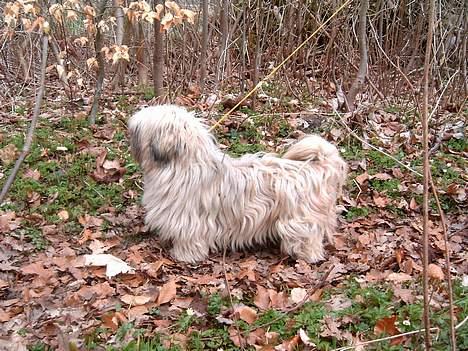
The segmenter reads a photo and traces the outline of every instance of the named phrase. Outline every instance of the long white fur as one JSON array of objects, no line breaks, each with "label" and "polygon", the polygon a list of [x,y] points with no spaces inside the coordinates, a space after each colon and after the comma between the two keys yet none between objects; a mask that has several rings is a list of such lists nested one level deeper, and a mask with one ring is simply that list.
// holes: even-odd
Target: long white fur
[{"label": "long white fur", "polygon": [[149,229],[157,229],[162,240],[172,242],[171,256],[181,261],[194,262],[206,259],[210,252],[226,247],[234,250],[279,240],[283,252],[312,263],[324,259],[323,239],[325,235],[331,241],[336,227],[336,214],[335,203],[346,177],[346,165],[335,146],[318,136],[309,135],[290,147],[282,158],[272,155],[248,155],[235,159],[221,152],[207,127],[191,113],[183,108],[173,105],[164,105],[146,108],[136,113],[129,121],[132,153],[142,167],[144,174],[144,189],[143,204],[146,210],[145,222]]}]

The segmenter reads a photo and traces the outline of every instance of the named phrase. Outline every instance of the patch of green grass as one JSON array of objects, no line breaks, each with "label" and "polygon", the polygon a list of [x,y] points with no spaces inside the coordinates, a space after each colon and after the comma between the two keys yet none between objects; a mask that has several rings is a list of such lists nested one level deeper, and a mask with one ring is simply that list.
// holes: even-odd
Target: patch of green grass
[{"label": "patch of green grass", "polygon": [[195,322],[197,318],[196,317],[190,309],[185,311],[180,315],[178,320],[176,324],[179,332],[186,332],[191,325]]},{"label": "patch of green grass", "polygon": [[262,145],[258,144],[242,143],[238,141],[237,141],[233,143],[232,143],[228,151],[232,156],[236,157],[241,156],[248,153],[255,153],[259,152],[264,151],[264,147]]},{"label": "patch of green grass", "polygon": [[15,109],[15,113],[17,113],[19,115],[23,116],[25,115],[27,110],[25,106],[16,106]]},{"label": "patch of green grass", "polygon": [[143,99],[147,101],[148,101],[154,98],[155,97],[154,88],[150,86],[143,86],[139,88],[141,89],[140,90],[143,94]]},{"label": "patch of green grass", "polygon": [[345,160],[360,160],[365,157],[365,154],[361,147],[357,145],[348,145],[350,146],[345,146],[341,152],[342,155]]},{"label": "patch of green grass", "polygon": [[[372,166],[369,170],[369,174],[380,172],[384,169],[388,169],[393,167],[397,164],[393,159],[387,156],[376,150],[370,150],[367,152],[367,156],[372,162]],[[403,151],[400,150],[396,155],[393,155],[393,157],[400,161],[403,159],[404,155]]]},{"label": "patch of green grass", "polygon": [[358,218],[368,216],[370,212],[369,208],[365,207],[352,207],[350,208],[349,208],[345,216],[345,217],[348,221],[352,221]]},{"label": "patch of green grass", "polygon": [[431,171],[433,176],[438,178],[438,181],[444,186],[446,186],[461,179],[461,175],[454,169],[448,165],[446,161],[437,158],[431,159]]},{"label": "patch of green grass", "polygon": [[48,345],[42,342],[38,342],[29,347],[28,348],[29,351],[47,351],[52,350]]},{"label": "patch of green grass", "polygon": [[451,138],[447,143],[447,147],[451,150],[458,152],[468,151],[468,143],[465,138],[461,139],[459,139]]},{"label": "patch of green grass", "polygon": [[390,197],[393,198],[400,197],[401,195],[399,188],[401,184],[399,180],[398,179],[382,180],[377,179],[373,179],[369,181],[370,185],[374,190],[378,192],[382,192],[386,194]]},{"label": "patch of green grass", "polygon": [[211,350],[218,350],[233,351],[238,349],[232,342],[229,337],[229,333],[227,327],[223,326],[218,328],[212,328],[207,330],[201,331],[191,332],[188,345],[190,350],[198,351]]},{"label": "patch of green grass", "polygon": [[286,327],[286,323],[288,318],[285,314],[281,312],[276,310],[270,309],[265,312],[255,321],[254,326],[261,326],[267,324],[270,331],[278,332],[282,337],[288,335]]}]

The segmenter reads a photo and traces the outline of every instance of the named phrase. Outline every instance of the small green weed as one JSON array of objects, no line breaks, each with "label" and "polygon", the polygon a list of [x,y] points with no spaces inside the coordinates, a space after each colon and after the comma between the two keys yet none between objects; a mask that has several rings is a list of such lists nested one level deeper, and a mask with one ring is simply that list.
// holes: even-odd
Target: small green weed
[{"label": "small green weed", "polygon": [[220,312],[223,305],[223,300],[221,296],[217,293],[216,293],[212,295],[211,295],[208,301],[207,312],[208,310],[209,315],[213,316],[217,316]]},{"label": "small green weed", "polygon": [[348,221],[352,221],[358,218],[368,216],[370,212],[369,208],[365,207],[352,207],[350,208],[349,208],[345,216],[345,217]]},{"label": "small green weed", "polygon": [[370,184],[373,189],[378,192],[383,192],[387,194],[389,196],[393,198],[400,197],[401,193],[399,189],[401,184],[399,180],[398,179],[382,180],[376,179],[372,179],[371,181],[370,179]]},{"label": "small green weed", "polygon": [[465,138],[461,139],[457,139],[453,138],[447,142],[447,147],[451,150],[458,152],[468,151],[468,143]]},{"label": "small green weed", "polygon": [[187,331],[190,326],[195,322],[196,318],[196,317],[191,310],[186,310],[180,315],[178,320],[177,322],[178,330],[179,332],[183,332]]}]

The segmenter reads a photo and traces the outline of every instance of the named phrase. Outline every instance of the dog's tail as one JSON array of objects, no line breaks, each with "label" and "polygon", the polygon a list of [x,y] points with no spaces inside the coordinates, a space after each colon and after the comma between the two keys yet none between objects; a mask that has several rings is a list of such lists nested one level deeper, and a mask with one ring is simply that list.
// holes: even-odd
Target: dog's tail
[{"label": "dog's tail", "polygon": [[336,158],[340,158],[339,153],[336,147],[332,144],[321,137],[317,135],[308,135],[290,147],[288,151],[283,155],[283,158],[298,161],[328,161]]}]

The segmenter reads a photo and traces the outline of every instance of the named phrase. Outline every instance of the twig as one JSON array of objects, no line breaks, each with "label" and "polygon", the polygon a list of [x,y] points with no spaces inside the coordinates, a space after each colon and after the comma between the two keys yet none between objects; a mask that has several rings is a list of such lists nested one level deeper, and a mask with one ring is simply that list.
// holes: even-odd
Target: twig
[{"label": "twig", "polygon": [[457,330],[463,326],[468,320],[468,316],[466,316],[463,321],[462,321],[458,324],[455,326],[456,331]]},{"label": "twig", "polygon": [[[332,351],[342,351],[354,349],[358,347],[360,347],[380,342],[394,339],[405,336],[416,334],[423,332],[425,332],[425,328],[421,329],[420,329],[395,335],[390,336],[378,339],[357,343],[356,345],[341,347],[337,349],[333,349]],[[439,329],[440,328],[434,327],[429,330],[430,331],[438,331]]]},{"label": "twig", "polygon": [[450,267],[451,269],[450,258],[450,254],[448,244],[448,239],[447,228],[445,220],[445,216],[440,204],[439,198],[433,181],[432,175],[429,171],[429,179],[432,191],[440,217],[443,232],[444,242],[444,250],[446,270],[447,280],[447,290],[449,301],[449,310],[450,320],[449,324],[450,328],[450,335],[451,339],[452,349],[454,351],[456,350],[456,338],[455,317],[453,298],[453,294]]},{"label": "twig", "polygon": [[[423,315],[425,334],[425,350],[431,351],[430,321],[429,290],[428,268],[429,262],[429,181],[430,175],[429,152],[428,142],[429,138],[429,130],[428,126],[429,118],[428,108],[429,102],[429,77],[431,69],[431,59],[434,24],[434,16],[435,0],[428,0],[429,9],[428,14],[428,23],[425,58],[424,64],[423,87],[423,98],[421,112],[421,117],[423,141],[422,140],[423,152],[423,233],[422,239],[423,283],[424,310]],[[455,345],[452,345],[454,351]]]},{"label": "twig", "polygon": [[392,159],[395,162],[408,170],[413,173],[421,177],[423,176],[422,174],[401,162],[393,156],[371,144],[366,141],[357,135],[345,122],[339,113],[339,112],[334,109],[333,111],[335,115],[339,117],[341,124],[347,129],[350,134],[364,144],[373,149]]},{"label": "twig", "polygon": [[48,35],[44,32],[42,36],[41,69],[38,90],[35,101],[34,111],[22,151],[15,164],[14,168],[3,186],[0,196],[0,204],[2,204],[19,171],[23,162],[30,151],[39,115],[42,100],[44,95],[45,87],[45,79],[48,51]]}]

